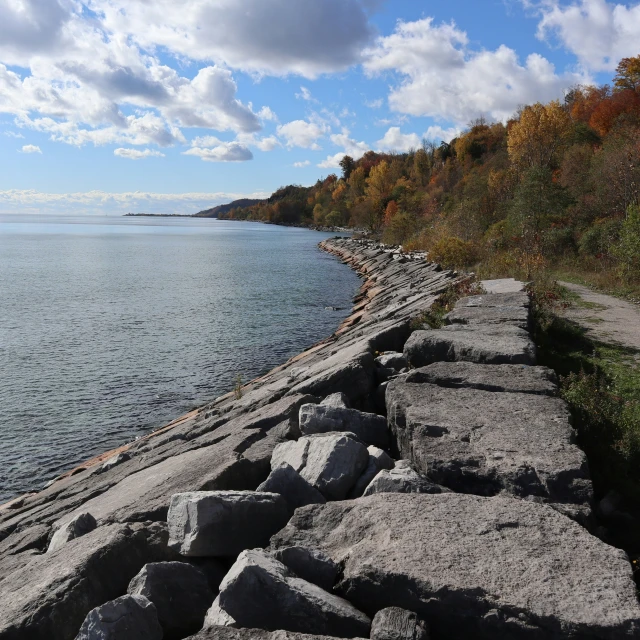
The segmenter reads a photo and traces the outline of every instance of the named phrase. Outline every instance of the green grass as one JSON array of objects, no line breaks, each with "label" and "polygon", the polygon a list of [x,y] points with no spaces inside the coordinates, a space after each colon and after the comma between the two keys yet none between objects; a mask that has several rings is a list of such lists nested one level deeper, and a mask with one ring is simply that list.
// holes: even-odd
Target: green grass
[{"label": "green grass", "polygon": [[628,499],[640,505],[640,352],[620,346],[599,342],[587,337],[583,328],[561,316],[558,309],[572,302],[571,294],[560,287],[546,285],[533,290],[534,312],[536,323],[535,337],[539,352],[538,363],[552,368],[559,374],[562,395],[570,405],[578,438],[578,444],[586,451],[597,497],[602,497],[611,489],[618,491]]}]

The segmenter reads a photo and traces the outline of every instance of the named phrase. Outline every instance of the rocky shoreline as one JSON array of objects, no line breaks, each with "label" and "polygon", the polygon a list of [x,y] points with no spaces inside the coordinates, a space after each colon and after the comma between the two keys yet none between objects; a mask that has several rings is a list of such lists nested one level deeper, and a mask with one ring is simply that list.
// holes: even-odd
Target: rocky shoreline
[{"label": "rocky shoreline", "polygon": [[487,293],[461,298],[441,330],[416,330],[415,319],[461,277],[427,262],[422,255],[404,255],[361,240],[331,239],[320,245],[363,274],[364,282],[351,313],[334,335],[257,379],[132,444],[88,462],[60,478],[44,490],[0,506],[0,639],[258,639],[347,638],[403,639],[496,638],[631,638],[640,635],[640,608],[628,556],[598,539],[587,461],[579,447],[552,371],[535,365],[535,347],[530,337],[529,299],[516,281],[486,283]]}]

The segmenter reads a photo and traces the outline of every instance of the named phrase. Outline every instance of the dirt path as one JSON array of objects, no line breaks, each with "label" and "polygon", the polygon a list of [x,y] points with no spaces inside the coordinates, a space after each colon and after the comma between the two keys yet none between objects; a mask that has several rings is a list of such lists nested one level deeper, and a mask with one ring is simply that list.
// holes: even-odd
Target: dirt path
[{"label": "dirt path", "polygon": [[640,350],[640,307],[620,299],[593,291],[584,286],[563,282],[558,283],[580,297],[580,300],[566,311],[566,316],[587,329],[587,333],[590,338],[603,342],[614,343],[633,349]]}]

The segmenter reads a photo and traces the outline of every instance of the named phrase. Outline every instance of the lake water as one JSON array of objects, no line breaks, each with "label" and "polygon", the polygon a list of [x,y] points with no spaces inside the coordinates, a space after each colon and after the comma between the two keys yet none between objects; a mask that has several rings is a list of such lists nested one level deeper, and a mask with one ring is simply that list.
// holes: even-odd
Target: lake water
[{"label": "lake water", "polygon": [[317,248],[317,243],[330,235],[301,229],[207,219],[110,217],[53,217],[3,215],[0,224],[0,501],[38,487],[77,463],[129,441],[232,389],[237,375],[248,381],[330,334],[349,313],[359,281],[354,272]]}]

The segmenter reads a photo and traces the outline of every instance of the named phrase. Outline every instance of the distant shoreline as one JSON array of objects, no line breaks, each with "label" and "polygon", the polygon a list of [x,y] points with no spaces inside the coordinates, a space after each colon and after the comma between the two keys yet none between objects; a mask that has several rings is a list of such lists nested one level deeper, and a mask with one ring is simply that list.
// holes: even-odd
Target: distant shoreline
[{"label": "distant shoreline", "polygon": [[123,215],[123,217],[190,217],[188,218],[196,217],[192,214],[163,214],[141,213],[128,213]]}]

